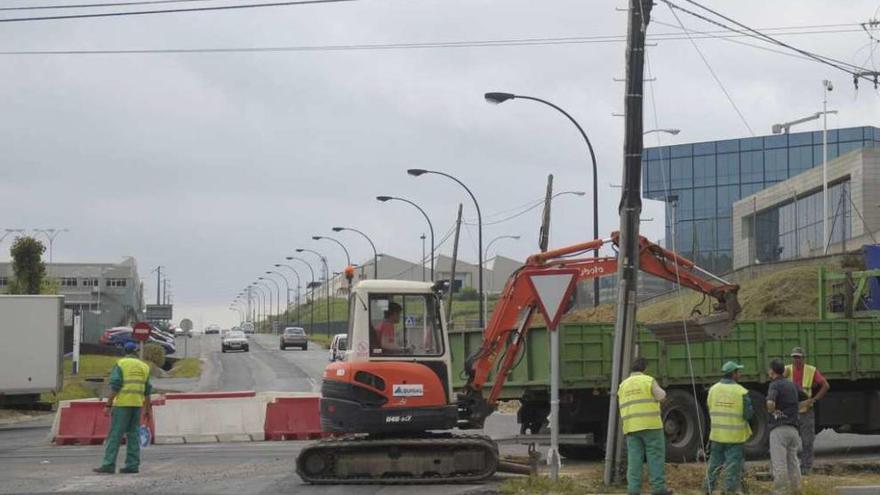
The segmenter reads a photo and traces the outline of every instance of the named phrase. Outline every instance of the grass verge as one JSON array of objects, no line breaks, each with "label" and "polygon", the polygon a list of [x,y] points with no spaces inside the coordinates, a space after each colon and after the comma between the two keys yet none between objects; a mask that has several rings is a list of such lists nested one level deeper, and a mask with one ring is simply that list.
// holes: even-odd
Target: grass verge
[{"label": "grass verge", "polygon": [[168,374],[168,377],[175,378],[196,378],[201,376],[202,370],[202,364],[199,358],[189,357],[191,358],[184,358],[177,361]]}]

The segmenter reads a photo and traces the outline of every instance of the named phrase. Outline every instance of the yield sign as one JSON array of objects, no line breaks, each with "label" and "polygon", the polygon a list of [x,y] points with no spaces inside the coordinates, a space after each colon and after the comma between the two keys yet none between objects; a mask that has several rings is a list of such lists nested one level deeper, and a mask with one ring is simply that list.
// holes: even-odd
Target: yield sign
[{"label": "yield sign", "polygon": [[560,269],[551,271],[544,271],[526,274],[537,297],[540,309],[550,330],[555,330],[564,312],[566,302],[571,296],[576,285],[578,271],[574,269]]}]

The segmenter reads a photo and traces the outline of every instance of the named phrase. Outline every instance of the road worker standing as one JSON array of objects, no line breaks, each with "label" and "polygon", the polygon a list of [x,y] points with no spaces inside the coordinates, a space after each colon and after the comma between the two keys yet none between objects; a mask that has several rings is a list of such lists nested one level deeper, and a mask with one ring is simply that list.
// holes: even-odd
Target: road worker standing
[{"label": "road worker standing", "polygon": [[743,445],[750,437],[752,433],[749,423],[754,411],[747,389],[739,385],[740,371],[745,367],[733,361],[727,361],[722,368],[723,378],[709,389],[707,404],[711,421],[710,442],[710,455],[708,471],[704,486],[705,492],[711,494],[716,487],[716,482],[721,471],[725,472],[723,493],[732,495],[740,490],[744,464]]},{"label": "road worker standing", "polygon": [[[785,377],[790,379],[796,386],[806,394],[806,400],[801,401],[799,405],[799,429],[802,442],[802,449],[799,455],[801,463],[801,471],[803,475],[809,475],[812,469],[813,459],[813,451],[815,436],[815,415],[814,404],[825,396],[830,389],[830,384],[816,367],[805,363],[805,354],[802,347],[793,347],[790,356],[793,362],[785,367]],[[817,386],[819,391],[813,391]]]}]

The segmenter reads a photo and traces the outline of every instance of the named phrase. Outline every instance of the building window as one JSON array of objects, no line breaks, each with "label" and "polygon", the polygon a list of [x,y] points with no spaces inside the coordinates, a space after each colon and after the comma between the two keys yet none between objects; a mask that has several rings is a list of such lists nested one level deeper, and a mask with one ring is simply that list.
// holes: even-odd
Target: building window
[{"label": "building window", "polygon": [[716,159],[714,155],[710,156],[699,156],[694,158],[694,186],[714,186],[716,183]]},{"label": "building window", "polygon": [[788,169],[787,165],[788,157],[787,149],[775,149],[765,151],[764,163],[765,167],[765,181],[768,182],[784,180],[788,178]]},{"label": "building window", "polygon": [[740,173],[739,154],[721,154],[717,156],[717,182],[719,185],[738,184],[740,183]]},{"label": "building window", "polygon": [[716,187],[709,187],[707,188],[698,188],[694,189],[694,199],[693,218],[708,218],[715,217],[717,212],[716,195]]},{"label": "building window", "polygon": [[7,277],[0,277],[0,287],[4,287],[8,285],[9,282]]},{"label": "building window", "polygon": [[693,158],[688,157],[686,158],[675,158],[670,160],[671,166],[670,180],[672,188],[686,188],[693,187]]},{"label": "building window", "polygon": [[763,171],[764,173],[763,152],[758,151],[741,152],[740,159],[741,179],[743,183],[762,183],[764,179]]},{"label": "building window", "polygon": [[109,278],[107,279],[106,280],[106,286],[109,287],[126,287],[127,283],[126,284],[126,279],[122,278]]},{"label": "building window", "polygon": [[100,284],[98,284],[98,279],[96,278],[85,278],[83,279],[82,280],[82,286],[87,287],[96,287]]},{"label": "building window", "polygon": [[812,146],[800,146],[798,147],[793,147],[789,149],[789,160],[790,176],[795,176],[813,167],[814,164],[813,159]]},{"label": "building window", "polygon": [[646,190],[652,192],[662,192],[668,189],[669,165],[668,159],[662,160],[649,160],[646,167],[647,175],[647,183]]},{"label": "building window", "polygon": [[61,287],[75,287],[79,284],[77,284],[77,279],[72,277],[64,277],[60,278],[59,283]]},{"label": "building window", "polygon": [[723,217],[732,215],[732,204],[740,199],[739,192],[739,185],[728,185],[726,186],[721,186],[717,188],[717,193],[718,215]]}]

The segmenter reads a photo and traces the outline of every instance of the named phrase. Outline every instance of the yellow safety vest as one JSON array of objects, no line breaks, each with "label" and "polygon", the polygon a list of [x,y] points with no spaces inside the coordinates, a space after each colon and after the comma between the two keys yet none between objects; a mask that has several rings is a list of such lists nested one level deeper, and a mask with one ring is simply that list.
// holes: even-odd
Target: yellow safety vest
[{"label": "yellow safety vest", "polygon": [[652,391],[653,377],[640,373],[634,372],[619,385],[618,392],[619,409],[623,427],[623,432],[627,434],[633,432],[662,428],[660,403],[654,397]]},{"label": "yellow safety vest", "polygon": [[[812,396],[812,386],[816,370],[815,366],[804,364],[804,366],[801,386],[808,398]],[[793,377],[793,365],[786,365],[785,370],[785,376],[792,380]]]},{"label": "yellow safety vest", "polygon": [[122,373],[123,379],[123,384],[121,388],[117,393],[113,405],[119,407],[142,407],[144,403],[144,398],[146,385],[150,372],[149,366],[145,363],[135,358],[126,357],[119,360],[117,363]]},{"label": "yellow safety vest", "polygon": [[707,401],[711,422],[710,440],[721,443],[730,444],[746,443],[752,433],[749,423],[743,417],[744,410],[743,398],[749,391],[737,383],[722,383],[718,382],[710,388]]}]

